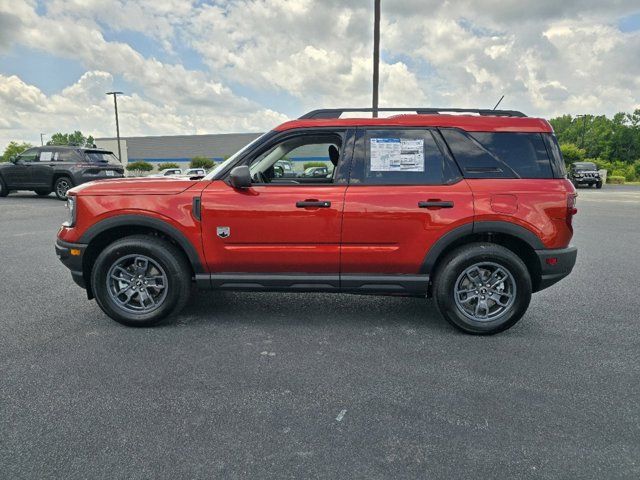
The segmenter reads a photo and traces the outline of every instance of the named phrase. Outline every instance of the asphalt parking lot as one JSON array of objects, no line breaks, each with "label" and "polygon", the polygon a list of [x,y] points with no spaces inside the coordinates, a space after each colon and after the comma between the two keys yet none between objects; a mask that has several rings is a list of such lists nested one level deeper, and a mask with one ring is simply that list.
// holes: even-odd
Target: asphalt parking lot
[{"label": "asphalt parking lot", "polygon": [[63,202],[20,192],[0,201],[0,478],[226,478],[640,478],[640,187],[606,187],[599,191],[580,188],[574,242],[579,248],[578,262],[572,276],[534,297],[528,313],[515,328],[494,337],[473,337],[456,332],[439,317],[431,303],[420,299],[314,294],[197,293],[181,315],[164,327],[132,330],[110,320],[75,285],[53,251],[55,232],[67,215]]}]

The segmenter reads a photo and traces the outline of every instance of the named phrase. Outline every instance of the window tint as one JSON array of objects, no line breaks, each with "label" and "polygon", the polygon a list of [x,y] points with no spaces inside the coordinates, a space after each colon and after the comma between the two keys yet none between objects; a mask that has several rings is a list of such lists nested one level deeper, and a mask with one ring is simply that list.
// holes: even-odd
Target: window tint
[{"label": "window tint", "polygon": [[556,178],[565,178],[567,174],[566,169],[565,163],[561,153],[559,145],[557,139],[553,134],[548,133],[546,134],[542,134],[542,137],[545,142],[546,147],[551,159],[552,163],[552,168],[554,171]]},{"label": "window tint", "polygon": [[455,157],[467,178],[554,178],[551,163],[541,133],[490,132],[472,132],[468,133],[455,129],[442,129],[442,133]]},{"label": "window tint", "polygon": [[33,162],[37,161],[38,155],[38,151],[34,149],[32,149],[24,152],[18,156],[18,160],[25,163],[29,162]]},{"label": "window tint", "polygon": [[107,163],[116,165],[120,163],[113,153],[109,152],[95,151],[85,151],[86,158],[93,163]]},{"label": "window tint", "polygon": [[78,158],[73,150],[60,150],[59,152],[55,152],[55,161],[64,162],[75,162],[79,159]]},{"label": "window tint", "polygon": [[385,130],[368,130],[363,138],[364,145],[360,145],[359,152],[351,177],[351,183],[358,184],[407,184],[411,185],[422,184],[443,184],[445,159],[431,131],[419,129],[395,130],[383,129]]},{"label": "window tint", "polygon": [[483,132],[474,132],[469,134],[476,139],[482,146],[510,167],[522,178],[553,178],[550,160],[540,133]]}]

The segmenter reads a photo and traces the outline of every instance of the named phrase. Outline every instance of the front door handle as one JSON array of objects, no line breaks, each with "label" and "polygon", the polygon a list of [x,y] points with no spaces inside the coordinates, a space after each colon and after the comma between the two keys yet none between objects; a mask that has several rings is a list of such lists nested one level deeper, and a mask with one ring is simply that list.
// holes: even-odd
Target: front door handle
[{"label": "front door handle", "polygon": [[308,200],[304,200],[306,201],[300,201],[296,202],[296,207],[299,208],[328,208],[332,205],[330,201]]},{"label": "front door handle", "polygon": [[418,201],[418,208],[436,209],[443,208],[453,208],[455,202],[451,201],[430,200],[428,201]]}]

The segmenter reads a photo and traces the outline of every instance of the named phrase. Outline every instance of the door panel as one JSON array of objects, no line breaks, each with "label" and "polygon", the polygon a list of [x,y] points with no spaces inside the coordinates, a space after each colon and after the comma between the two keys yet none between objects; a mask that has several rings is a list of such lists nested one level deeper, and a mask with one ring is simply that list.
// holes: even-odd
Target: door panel
[{"label": "door panel", "polygon": [[7,184],[7,187],[15,189],[17,187],[23,187],[28,183],[29,175],[28,167],[23,164],[8,164],[5,166],[3,166],[2,173],[3,177]]},{"label": "door panel", "polygon": [[365,273],[376,274],[418,274],[427,250],[443,235],[458,226],[474,221],[473,198],[469,187],[464,180],[452,185],[349,186],[346,193],[342,237],[341,270],[343,274]]},{"label": "door panel", "polygon": [[29,168],[30,174],[30,182],[33,187],[46,187],[51,188],[53,181],[53,158],[54,152],[50,151],[40,151],[39,158],[32,162]]},{"label": "door panel", "polygon": [[[202,193],[202,230],[203,246],[209,271],[214,272],[279,273],[338,273],[339,263],[341,220],[346,185],[256,185],[246,189],[235,189],[219,179],[211,183]],[[298,202],[327,202],[319,206],[302,204]]]},{"label": "door panel", "polygon": [[430,129],[393,127],[389,128],[374,128],[358,130],[350,181],[345,197],[341,258],[341,271],[342,275],[367,274],[420,274],[422,265],[425,255],[437,240],[449,231],[463,224],[473,222],[474,210],[472,193],[467,183],[460,178],[459,172],[437,132]]}]

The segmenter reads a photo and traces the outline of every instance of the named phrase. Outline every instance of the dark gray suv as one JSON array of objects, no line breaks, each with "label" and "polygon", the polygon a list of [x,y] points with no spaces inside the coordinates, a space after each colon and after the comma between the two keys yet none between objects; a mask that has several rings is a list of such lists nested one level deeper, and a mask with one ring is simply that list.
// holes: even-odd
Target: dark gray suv
[{"label": "dark gray suv", "polygon": [[65,200],[67,191],[74,186],[90,181],[108,178],[124,177],[124,168],[112,152],[95,148],[68,146],[44,146],[29,149],[5,163],[0,163],[0,197],[4,197],[14,190],[33,190],[37,194],[43,196],[49,195],[53,191],[58,199]]}]

